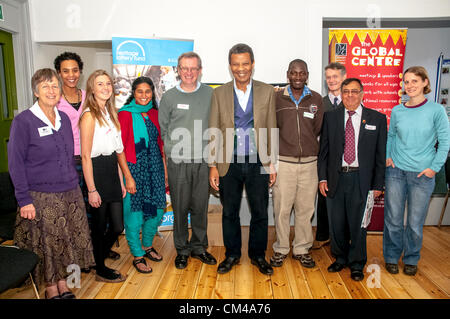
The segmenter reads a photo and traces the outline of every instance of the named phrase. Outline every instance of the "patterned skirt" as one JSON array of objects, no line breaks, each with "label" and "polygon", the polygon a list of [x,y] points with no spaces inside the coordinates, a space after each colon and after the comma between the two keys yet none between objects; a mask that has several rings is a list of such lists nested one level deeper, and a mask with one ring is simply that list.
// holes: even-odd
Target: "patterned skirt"
[{"label": "patterned skirt", "polygon": [[44,281],[47,285],[54,284],[70,275],[74,271],[66,269],[70,265],[77,265],[81,269],[91,267],[95,265],[93,250],[83,197],[80,189],[78,186],[75,190],[59,193],[30,192],[36,212],[36,217],[32,220],[22,218],[19,213],[16,220],[16,227],[14,237],[14,242],[18,247],[30,250],[37,254],[40,260],[34,271],[34,278],[39,285]]}]

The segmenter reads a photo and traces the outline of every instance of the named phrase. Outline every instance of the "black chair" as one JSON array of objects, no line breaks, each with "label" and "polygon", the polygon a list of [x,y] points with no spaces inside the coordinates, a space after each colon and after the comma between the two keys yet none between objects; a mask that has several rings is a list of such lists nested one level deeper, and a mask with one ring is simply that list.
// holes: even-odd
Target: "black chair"
[{"label": "black chair", "polygon": [[447,192],[445,197],[443,206],[441,212],[440,218],[438,224],[438,228],[440,228],[442,223],[443,219],[446,209],[447,206],[450,193],[450,157],[448,157],[446,162],[445,164],[446,184],[447,188]]},{"label": "black chair", "polygon": [[0,293],[1,293],[9,289],[17,287],[24,282],[28,275],[30,278],[36,298],[40,300],[38,291],[33,279],[32,272],[39,260],[39,257],[34,253],[28,250],[18,248],[14,246],[0,246]]},{"label": "black chair", "polygon": [[14,188],[12,183],[8,172],[1,172],[0,175],[0,244],[7,240],[12,240],[14,233],[14,228],[18,207],[14,192]]}]

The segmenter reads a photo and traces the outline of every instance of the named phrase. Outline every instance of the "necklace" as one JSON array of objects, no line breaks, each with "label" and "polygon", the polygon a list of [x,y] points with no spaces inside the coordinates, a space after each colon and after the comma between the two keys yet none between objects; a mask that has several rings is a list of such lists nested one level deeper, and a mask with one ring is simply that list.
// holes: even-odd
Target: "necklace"
[{"label": "necklace", "polygon": [[77,89],[77,102],[71,103],[66,96],[63,89],[62,92],[63,90],[63,95],[66,101],[71,105],[77,110],[78,110],[81,104],[80,89]]}]

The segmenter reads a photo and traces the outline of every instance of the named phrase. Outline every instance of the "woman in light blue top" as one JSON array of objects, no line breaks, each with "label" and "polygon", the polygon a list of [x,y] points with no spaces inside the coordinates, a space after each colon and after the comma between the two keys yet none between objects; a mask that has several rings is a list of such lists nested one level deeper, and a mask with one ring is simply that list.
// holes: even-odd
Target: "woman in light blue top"
[{"label": "woman in light blue top", "polygon": [[[391,116],[387,143],[385,207],[384,220],[383,251],[387,271],[393,274],[398,273],[398,261],[403,253],[404,273],[408,275],[416,275],[422,245],[423,233],[423,227],[428,210],[430,198],[435,186],[435,174],[439,171],[446,161],[449,149],[449,124],[447,115],[442,105],[427,100],[425,94],[431,92],[429,78],[427,72],[423,67],[415,66],[407,69],[404,73],[404,94],[409,95],[409,101],[394,107]],[[404,223],[404,212],[406,202],[408,203],[406,227]]]}]

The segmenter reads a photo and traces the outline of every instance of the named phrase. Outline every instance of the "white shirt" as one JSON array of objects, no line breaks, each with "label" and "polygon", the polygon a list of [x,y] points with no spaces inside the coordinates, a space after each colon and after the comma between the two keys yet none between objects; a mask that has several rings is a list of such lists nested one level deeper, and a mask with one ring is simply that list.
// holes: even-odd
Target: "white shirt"
[{"label": "white shirt", "polygon": [[197,85],[194,91],[188,92],[182,89],[181,86],[181,80],[176,86],[176,88],[180,91],[184,93],[193,93],[195,92],[200,88],[201,84],[198,80],[197,82]]},{"label": "white shirt", "polygon": [[[344,159],[344,154],[342,157],[342,166],[359,167],[358,154],[358,144],[360,128],[361,123],[362,111],[362,107],[360,104],[351,117],[352,121],[352,123],[355,133],[355,161],[352,163],[346,163]],[[348,111],[349,110],[345,109],[344,128],[344,132],[347,121],[349,117]]]},{"label": "white shirt", "polygon": [[29,110],[37,117],[41,120],[48,126],[54,130],[58,132],[61,126],[61,118],[57,109],[56,106],[54,107],[55,117],[55,126],[54,126],[44,113],[40,107],[38,103],[38,101],[37,100]]},{"label": "white shirt", "polygon": [[246,109],[250,95],[251,90],[252,86],[252,80],[251,78],[249,83],[250,84],[248,84],[245,92],[237,88],[235,80],[234,83],[234,89],[240,105],[244,111],[245,113]]},{"label": "white shirt", "polygon": [[328,93],[328,96],[330,100],[332,105],[334,104],[334,102],[335,98],[339,99],[337,101],[337,105],[339,105],[341,103],[342,99],[340,95],[338,96],[333,95],[332,93]]},{"label": "white shirt", "polygon": [[[114,152],[118,153],[122,153],[124,149],[121,136],[121,132],[117,129],[112,121],[108,112],[104,116],[105,123],[102,127],[96,119],[91,153],[91,158],[97,157],[101,155],[108,156]],[[90,111],[88,107],[83,113]]]}]

